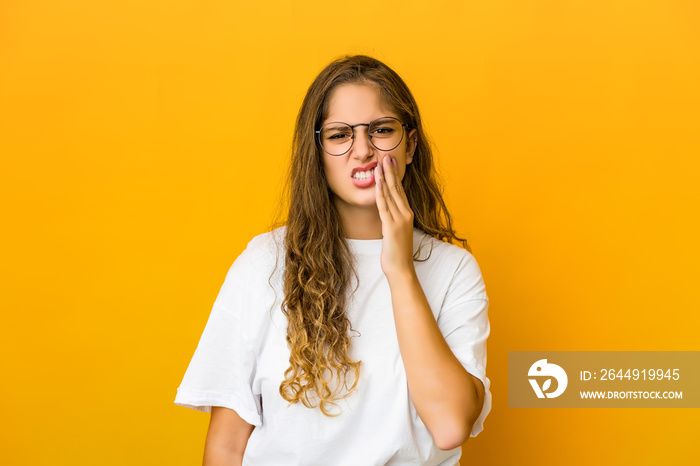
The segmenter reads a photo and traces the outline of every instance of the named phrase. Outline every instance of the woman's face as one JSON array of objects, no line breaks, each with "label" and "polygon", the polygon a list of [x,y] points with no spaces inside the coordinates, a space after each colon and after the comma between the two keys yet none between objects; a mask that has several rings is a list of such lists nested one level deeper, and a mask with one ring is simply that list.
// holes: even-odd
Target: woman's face
[{"label": "woman's face", "polygon": [[[352,207],[376,209],[376,189],[373,172],[376,165],[386,157],[396,158],[398,176],[402,181],[407,164],[411,163],[416,144],[417,130],[414,129],[404,135],[399,145],[391,151],[382,151],[373,146],[368,137],[368,126],[358,126],[354,128],[355,138],[351,148],[347,153],[339,156],[333,156],[321,150],[324,169],[329,186],[336,196],[335,203],[342,212]],[[369,123],[381,117],[399,117],[395,114],[387,110],[381,102],[379,90],[374,85],[354,84],[343,84],[333,89],[329,103],[329,113],[322,125],[331,122],[343,122],[353,126],[359,123]],[[353,176],[353,171],[357,172],[359,167],[370,174],[369,178],[361,179]]]}]

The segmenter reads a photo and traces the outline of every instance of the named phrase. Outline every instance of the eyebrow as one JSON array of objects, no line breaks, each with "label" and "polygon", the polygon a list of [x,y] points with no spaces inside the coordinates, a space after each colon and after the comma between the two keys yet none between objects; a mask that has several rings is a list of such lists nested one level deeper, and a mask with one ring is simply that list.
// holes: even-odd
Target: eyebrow
[{"label": "eyebrow", "polygon": [[[392,119],[390,118],[398,119],[399,117],[392,116],[388,115],[385,115],[378,117],[371,121],[380,121],[386,119]],[[325,123],[321,123],[321,126],[329,125],[332,123],[345,124],[350,125],[350,123],[344,122],[342,121],[332,120]],[[360,124],[368,124],[371,122],[363,122],[361,123],[357,123]]]},{"label": "eyebrow", "polygon": [[325,125],[324,126],[328,129],[342,128],[346,127],[347,124],[342,122],[330,122]]}]

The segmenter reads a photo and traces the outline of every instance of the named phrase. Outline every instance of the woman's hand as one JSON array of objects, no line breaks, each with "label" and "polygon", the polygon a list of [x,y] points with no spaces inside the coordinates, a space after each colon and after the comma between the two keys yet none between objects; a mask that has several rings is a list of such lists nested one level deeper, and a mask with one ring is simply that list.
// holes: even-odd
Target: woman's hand
[{"label": "woman's hand", "polygon": [[415,269],[413,263],[413,223],[414,215],[410,207],[399,177],[395,159],[387,156],[380,161],[375,170],[376,184],[376,193],[377,205],[382,223],[383,242],[381,256],[381,266],[383,271],[388,278],[403,274],[415,274]]}]

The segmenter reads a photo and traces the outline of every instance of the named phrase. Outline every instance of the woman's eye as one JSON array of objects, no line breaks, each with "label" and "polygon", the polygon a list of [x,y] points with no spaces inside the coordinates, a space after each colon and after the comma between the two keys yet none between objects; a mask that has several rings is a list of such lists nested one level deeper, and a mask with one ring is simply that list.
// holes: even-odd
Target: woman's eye
[{"label": "woman's eye", "polygon": [[391,134],[394,130],[395,132],[394,128],[388,127],[379,127],[381,128],[376,128],[373,132],[377,134]]},{"label": "woman's eye", "polygon": [[351,136],[347,133],[334,133],[329,136],[329,139],[334,140],[341,140],[347,138],[348,138]]}]

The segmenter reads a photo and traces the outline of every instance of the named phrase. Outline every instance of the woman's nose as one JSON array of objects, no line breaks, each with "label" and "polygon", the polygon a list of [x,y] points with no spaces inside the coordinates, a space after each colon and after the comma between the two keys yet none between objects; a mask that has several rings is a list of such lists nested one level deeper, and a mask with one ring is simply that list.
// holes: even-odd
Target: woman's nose
[{"label": "woman's nose", "polygon": [[354,156],[360,158],[365,158],[373,154],[374,147],[372,144],[368,133],[365,131],[360,130],[360,131],[355,130],[355,132],[352,150]]}]

